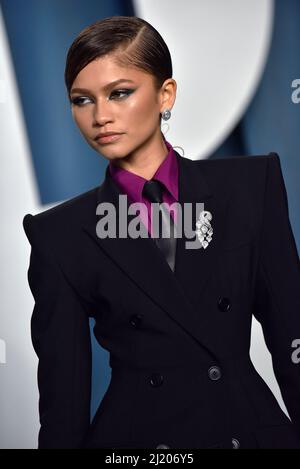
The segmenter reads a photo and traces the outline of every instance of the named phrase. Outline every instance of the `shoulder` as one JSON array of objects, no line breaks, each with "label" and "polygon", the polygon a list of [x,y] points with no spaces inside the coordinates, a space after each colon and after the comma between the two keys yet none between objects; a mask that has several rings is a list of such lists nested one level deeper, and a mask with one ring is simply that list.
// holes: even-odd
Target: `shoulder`
[{"label": "shoulder", "polygon": [[193,163],[204,169],[210,170],[215,172],[220,171],[240,170],[249,169],[254,171],[258,171],[267,166],[269,162],[280,162],[279,155],[275,152],[269,152],[271,153],[260,155],[251,155],[231,156],[219,158],[212,159],[208,158],[209,159],[194,160]]},{"label": "shoulder", "polygon": [[29,213],[24,216],[23,221],[23,228],[30,242],[35,231],[46,233],[54,233],[57,228],[64,229],[65,231],[69,231],[77,226],[85,223],[94,212],[95,208],[96,196],[99,185],[90,190],[56,205],[35,215]]},{"label": "shoulder", "polygon": [[232,157],[232,156],[222,158],[195,160],[192,162],[193,168],[197,167],[207,179],[211,185],[217,189],[223,187],[236,187],[242,191],[243,186],[246,189],[259,189],[259,187],[264,188],[269,168],[276,170],[281,172],[281,165],[279,155],[275,152],[271,152],[263,155],[248,155]]},{"label": "shoulder", "polygon": [[196,177],[199,173],[199,180],[204,180],[209,189],[209,192],[215,195],[220,200],[230,200],[230,205],[247,210],[256,212],[260,207],[264,205],[266,189],[275,190],[280,185],[284,187],[283,177],[279,155],[275,152],[271,152],[267,154],[257,155],[231,156],[224,158],[195,160],[185,164],[189,167],[190,177]]}]

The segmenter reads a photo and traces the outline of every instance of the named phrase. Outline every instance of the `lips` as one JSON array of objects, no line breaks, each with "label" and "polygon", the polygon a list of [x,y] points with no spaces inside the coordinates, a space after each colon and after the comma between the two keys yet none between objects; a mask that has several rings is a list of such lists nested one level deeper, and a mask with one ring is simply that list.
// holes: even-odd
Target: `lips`
[{"label": "lips", "polygon": [[102,133],[97,135],[94,140],[98,140],[100,138],[107,137],[115,135],[121,135],[121,133],[115,132],[105,132],[107,133]]},{"label": "lips", "polygon": [[98,143],[96,144],[105,144],[112,143],[119,140],[123,134],[119,133],[108,133],[106,134],[99,134],[97,138],[94,140]]}]

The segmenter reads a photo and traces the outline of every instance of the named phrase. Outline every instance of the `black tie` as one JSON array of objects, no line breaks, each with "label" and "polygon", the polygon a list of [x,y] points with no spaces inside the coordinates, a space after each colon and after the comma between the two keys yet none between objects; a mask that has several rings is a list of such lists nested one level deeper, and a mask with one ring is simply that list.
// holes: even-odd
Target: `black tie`
[{"label": "black tie", "polygon": [[[174,222],[171,215],[167,209],[162,205],[159,211],[159,214],[161,213],[161,217],[159,216],[162,220],[162,230],[159,230],[158,234],[159,238],[153,238],[160,249],[164,255],[168,264],[174,273],[175,267],[176,241],[175,233],[175,229]],[[162,184],[158,181],[154,180],[148,180],[144,185],[143,192],[143,196],[151,202],[161,204],[163,201],[162,193],[163,195],[163,188]],[[162,237],[163,229],[164,229],[167,237]],[[153,225],[153,219],[152,222]]]}]

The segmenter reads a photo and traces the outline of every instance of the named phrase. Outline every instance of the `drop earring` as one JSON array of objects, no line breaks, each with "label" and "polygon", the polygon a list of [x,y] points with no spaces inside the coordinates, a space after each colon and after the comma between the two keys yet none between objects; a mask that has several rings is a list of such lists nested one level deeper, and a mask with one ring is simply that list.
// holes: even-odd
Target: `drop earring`
[{"label": "drop earring", "polygon": [[162,119],[165,120],[165,121],[170,119],[171,115],[171,110],[167,109],[165,109],[162,113]]}]

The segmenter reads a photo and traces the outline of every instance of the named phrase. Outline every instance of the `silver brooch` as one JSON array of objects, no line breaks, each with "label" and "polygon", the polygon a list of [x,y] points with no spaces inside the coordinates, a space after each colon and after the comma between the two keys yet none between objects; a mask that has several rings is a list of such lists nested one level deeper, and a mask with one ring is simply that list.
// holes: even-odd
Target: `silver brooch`
[{"label": "silver brooch", "polygon": [[204,249],[206,249],[212,239],[213,229],[210,222],[212,219],[212,214],[208,211],[204,211],[204,210],[200,212],[198,221],[196,223],[196,233],[201,244]]}]

